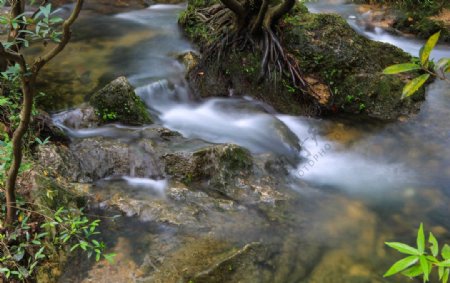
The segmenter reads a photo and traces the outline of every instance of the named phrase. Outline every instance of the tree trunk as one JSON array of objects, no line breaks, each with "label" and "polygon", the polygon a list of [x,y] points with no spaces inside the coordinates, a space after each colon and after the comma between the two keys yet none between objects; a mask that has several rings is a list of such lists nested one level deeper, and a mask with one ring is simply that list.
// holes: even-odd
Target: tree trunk
[{"label": "tree trunk", "polygon": [[[22,107],[20,115],[20,122],[18,127],[14,132],[12,140],[13,150],[13,158],[11,166],[8,172],[6,183],[6,197],[7,207],[6,224],[12,224],[16,218],[16,198],[15,196],[16,182],[22,161],[23,151],[23,138],[27,131],[30,123],[35,87],[35,76],[33,75],[29,77],[22,76],[22,87],[23,98]],[[21,70],[25,72],[28,70]]]},{"label": "tree trunk", "polygon": [[[4,46],[0,43],[0,54],[8,60],[19,64],[21,69],[21,88],[23,97],[22,108],[20,114],[20,122],[18,128],[14,131],[12,140],[13,150],[13,158],[12,163],[7,175],[6,186],[6,204],[7,208],[6,223],[13,224],[16,218],[16,199],[15,195],[16,183],[22,161],[23,153],[23,138],[27,131],[30,123],[36,84],[36,79],[40,70],[51,60],[63,50],[71,38],[71,26],[77,18],[81,10],[84,0],[77,0],[76,4],[70,16],[62,25],[63,29],[62,38],[58,45],[57,45],[47,53],[37,58],[32,66],[28,68],[25,60],[22,54],[13,50],[5,50]],[[17,13],[18,9],[23,9],[23,0],[18,0],[12,8],[12,14]]]}]

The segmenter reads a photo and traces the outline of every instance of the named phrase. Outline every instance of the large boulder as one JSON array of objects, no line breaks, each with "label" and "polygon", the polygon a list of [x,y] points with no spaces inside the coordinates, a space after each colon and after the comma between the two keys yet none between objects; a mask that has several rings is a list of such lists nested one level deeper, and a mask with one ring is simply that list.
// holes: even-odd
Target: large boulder
[{"label": "large boulder", "polygon": [[[297,115],[312,115],[341,112],[361,114],[384,120],[392,120],[402,116],[417,112],[424,97],[423,89],[410,98],[401,100],[402,87],[412,78],[407,76],[387,76],[382,74],[382,70],[389,65],[408,61],[412,58],[400,49],[388,44],[372,41],[356,33],[342,17],[331,14],[310,14],[300,3],[283,21],[281,25],[283,43],[288,51],[296,58],[308,82],[320,98],[313,102],[295,88],[287,78],[279,78],[263,81],[259,80],[262,54],[248,49],[223,52],[220,61],[204,55],[198,64],[190,70],[187,77],[193,91],[202,97],[240,95],[250,95],[271,105],[280,112]],[[210,5],[215,1],[192,1],[180,19],[187,35],[198,44],[201,50],[205,50],[213,40],[211,28],[196,17],[197,9]]]},{"label": "large boulder", "polygon": [[132,86],[125,77],[119,77],[91,96],[90,104],[96,109],[97,113],[103,121],[114,122],[119,122],[131,125],[149,124],[152,122],[150,115],[143,102],[136,94]]},{"label": "large boulder", "polygon": [[154,172],[155,166],[152,164],[154,159],[151,141],[143,141],[138,145],[128,143],[101,137],[92,137],[73,142],[69,147],[52,144],[39,146],[36,151],[36,157],[47,169],[52,175],[61,176],[72,182],[88,183],[109,177],[120,176],[127,176],[131,175],[139,177],[160,177],[155,172],[159,172],[158,168]]}]

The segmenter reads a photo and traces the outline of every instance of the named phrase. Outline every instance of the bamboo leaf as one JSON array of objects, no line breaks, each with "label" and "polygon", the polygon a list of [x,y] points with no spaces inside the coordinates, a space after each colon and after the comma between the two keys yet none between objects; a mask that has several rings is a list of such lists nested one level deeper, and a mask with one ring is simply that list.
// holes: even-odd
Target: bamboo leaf
[{"label": "bamboo leaf", "polygon": [[434,235],[430,232],[429,237],[429,243],[431,244],[430,249],[431,252],[434,257],[438,256],[439,248],[437,240]]},{"label": "bamboo leaf", "polygon": [[450,246],[447,244],[445,244],[441,251],[441,254],[442,256],[445,260],[450,259]]},{"label": "bamboo leaf", "polygon": [[424,74],[412,80],[407,84],[405,86],[403,89],[402,97],[401,98],[403,99],[408,97],[412,95],[419,90],[422,85],[427,81],[430,76],[429,74]]},{"label": "bamboo leaf", "polygon": [[437,266],[448,267],[450,267],[450,259],[448,259],[444,261],[438,263]]},{"label": "bamboo leaf", "polygon": [[447,268],[444,272],[444,274],[442,278],[442,283],[447,283],[449,278],[450,270],[450,268]]},{"label": "bamboo leaf", "polygon": [[421,266],[417,265],[410,268],[409,268],[402,272],[402,274],[408,277],[413,278],[411,277],[416,277],[423,274],[423,271]]},{"label": "bamboo leaf", "polygon": [[446,68],[447,70],[450,66],[450,58],[441,58],[436,64],[434,69],[435,69],[436,72],[440,71],[444,73],[446,72]]},{"label": "bamboo leaf", "polygon": [[405,244],[397,242],[386,242],[385,244],[390,247],[402,253],[412,255],[418,255],[420,254],[418,250],[417,249]]},{"label": "bamboo leaf", "polygon": [[438,40],[440,36],[440,31],[431,36],[427,41],[423,48],[423,49],[420,55],[420,58],[422,66],[427,67],[428,65],[429,57]]},{"label": "bamboo leaf", "polygon": [[422,255],[419,259],[421,268],[423,272],[424,282],[430,281],[429,280],[429,275],[431,270],[430,270],[428,262],[426,259],[426,257]]},{"label": "bamboo leaf", "polygon": [[422,254],[424,253],[425,245],[425,239],[423,227],[423,223],[421,223],[419,227],[419,228],[417,236],[417,247],[420,254]]},{"label": "bamboo leaf", "polygon": [[385,74],[395,74],[409,71],[421,69],[422,68],[418,65],[413,63],[403,63],[405,64],[400,64],[392,65],[384,69],[383,72]]},{"label": "bamboo leaf", "polygon": [[388,271],[382,276],[387,277],[388,277],[398,273],[413,265],[418,262],[419,258],[419,256],[409,256],[407,257],[402,259],[394,263]]}]

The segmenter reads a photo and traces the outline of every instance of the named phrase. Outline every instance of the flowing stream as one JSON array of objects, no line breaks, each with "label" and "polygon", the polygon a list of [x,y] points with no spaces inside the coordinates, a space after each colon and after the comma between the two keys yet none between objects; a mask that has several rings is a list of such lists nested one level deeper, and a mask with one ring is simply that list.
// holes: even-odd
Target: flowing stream
[{"label": "flowing stream", "polygon": [[[154,5],[147,9],[110,16],[86,12],[77,24],[74,40],[57,60],[47,69],[65,98],[49,106],[55,111],[64,110],[77,105],[87,99],[87,95],[120,75],[125,75],[136,88],[136,92],[145,102],[160,125],[179,132],[185,137],[215,143],[233,143],[243,146],[255,154],[271,152],[287,156],[296,155],[295,150],[273,131],[280,126],[289,128],[302,141],[301,161],[289,174],[291,189],[299,198],[295,206],[287,208],[288,214],[300,219],[297,225],[272,229],[267,219],[260,218],[257,212],[249,212],[231,219],[215,216],[210,220],[223,224],[224,228],[203,245],[219,246],[227,239],[266,239],[280,246],[280,258],[285,258],[285,270],[270,270],[274,273],[304,274],[296,277],[273,277],[284,278],[281,282],[344,282],[339,273],[346,273],[353,282],[395,282],[379,277],[397,257],[395,253],[386,252],[384,241],[401,241],[414,243],[414,231],[421,221],[426,223],[426,229],[435,233],[441,242],[450,242],[450,124],[447,119],[450,113],[450,90],[444,82],[436,81],[427,88],[427,99],[418,115],[405,122],[381,123],[356,118],[340,117],[329,120],[314,119],[277,114],[268,106],[248,98],[214,98],[203,101],[195,100],[188,90],[184,77],[184,68],[176,59],[176,55],[195,48],[183,37],[176,23],[178,14],[186,7],[184,5]],[[147,222],[131,218],[111,225],[105,232],[106,241],[119,254],[116,266],[108,267],[80,263],[80,267],[68,267],[60,282],[138,282],[124,274],[147,259],[148,250],[168,251],[182,237],[193,241],[202,235],[201,231],[184,231],[182,235],[174,227],[152,224],[150,214]],[[331,4],[327,0],[309,4],[311,12],[335,12],[345,17],[356,31],[371,39],[391,43],[415,55],[423,42],[390,34],[378,29],[368,30],[361,23],[365,15],[356,13],[355,5]],[[120,180],[105,180],[109,193],[120,190],[137,195],[142,199],[163,197],[167,181],[126,177]],[[115,139],[127,139],[137,129],[118,125],[112,125],[96,129],[82,130],[71,129],[70,134],[77,138],[103,136]],[[433,55],[435,59],[450,55],[450,46],[439,46]],[[374,278],[368,281],[358,281],[358,278]],[[206,248],[199,243],[196,249]],[[150,194],[141,188],[150,188]]]}]

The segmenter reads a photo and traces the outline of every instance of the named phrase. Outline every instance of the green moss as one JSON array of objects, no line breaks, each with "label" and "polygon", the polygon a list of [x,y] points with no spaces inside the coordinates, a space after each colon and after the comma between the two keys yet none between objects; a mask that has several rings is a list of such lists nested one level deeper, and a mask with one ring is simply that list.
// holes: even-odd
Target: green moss
[{"label": "green moss", "polygon": [[[339,110],[352,113],[364,113],[373,117],[390,120],[403,114],[413,112],[417,109],[416,100],[407,102],[400,101],[402,88],[409,78],[394,76],[387,78],[380,73],[388,65],[410,61],[412,57],[393,45],[372,41],[356,33],[341,16],[330,14],[309,14],[303,5],[298,4],[294,10],[285,17],[280,25],[283,43],[289,53],[295,56],[303,73],[324,85],[332,95],[322,106],[322,110]],[[219,61],[212,59],[202,60],[197,67],[187,75],[195,92],[204,97],[214,96],[228,96],[231,88],[235,95],[250,95],[271,105],[280,112],[298,115],[315,115],[317,110],[292,83],[287,74],[268,77],[264,80],[260,79],[262,53],[249,50],[226,50]],[[187,22],[186,30],[201,49],[206,47],[212,39],[206,39],[203,33],[209,34],[209,27],[194,18],[195,8],[191,6],[192,22]],[[423,99],[423,89],[415,98]],[[353,98],[350,102],[348,96]],[[191,27],[189,23],[194,23]]]},{"label": "green moss", "polygon": [[104,122],[120,122],[126,124],[148,124],[152,122],[149,113],[141,99],[136,95],[132,87],[124,77],[120,77],[96,93],[91,97],[90,102],[95,108],[98,115]]},{"label": "green moss", "polygon": [[427,39],[436,32],[441,31],[440,41],[445,42],[450,42],[450,27],[446,26],[444,22],[428,18],[429,17],[417,17],[413,15],[408,14],[402,15],[397,18],[393,27],[404,32],[414,34],[423,39]]},{"label": "green moss", "polygon": [[222,153],[220,155],[220,162],[222,166],[228,170],[235,171],[239,171],[248,170],[252,165],[252,159],[250,153],[246,149],[236,146],[231,145],[224,148]]}]

